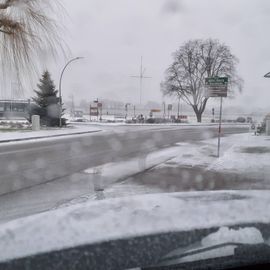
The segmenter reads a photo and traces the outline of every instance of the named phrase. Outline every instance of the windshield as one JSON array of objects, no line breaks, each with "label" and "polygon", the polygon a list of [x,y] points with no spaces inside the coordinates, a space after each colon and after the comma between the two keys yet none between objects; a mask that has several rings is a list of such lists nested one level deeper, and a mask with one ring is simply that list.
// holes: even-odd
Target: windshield
[{"label": "windshield", "polygon": [[269,0],[117,0],[113,1],[95,0],[87,1],[47,0],[0,0],[1,77],[0,96],[0,250],[0,269],[107,269],[141,269],[177,266],[215,268],[217,263],[224,268],[255,265],[268,262],[270,231],[270,166],[270,113],[269,109],[270,69],[269,39],[267,35],[270,6]]}]

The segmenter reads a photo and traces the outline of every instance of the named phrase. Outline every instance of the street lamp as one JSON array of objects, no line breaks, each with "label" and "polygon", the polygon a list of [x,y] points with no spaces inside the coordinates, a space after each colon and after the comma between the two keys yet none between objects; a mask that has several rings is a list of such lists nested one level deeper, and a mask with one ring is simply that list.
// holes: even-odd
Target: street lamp
[{"label": "street lamp", "polygon": [[65,71],[68,66],[68,65],[77,60],[82,59],[84,58],[82,57],[77,57],[75,58],[74,58],[68,61],[64,67],[61,73],[59,83],[59,95],[60,109],[59,126],[62,127],[62,118],[61,120],[62,112],[62,90],[61,92],[62,85],[62,81],[63,75]]}]

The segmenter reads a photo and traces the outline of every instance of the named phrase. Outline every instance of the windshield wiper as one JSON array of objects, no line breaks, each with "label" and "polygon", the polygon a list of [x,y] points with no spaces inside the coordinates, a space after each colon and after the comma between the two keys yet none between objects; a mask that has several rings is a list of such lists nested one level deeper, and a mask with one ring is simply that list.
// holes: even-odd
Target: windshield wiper
[{"label": "windshield wiper", "polygon": [[[172,269],[174,266],[173,270],[178,268],[174,268],[178,266],[180,267],[193,264],[198,262],[201,264],[199,269],[204,269],[203,262],[207,261],[208,262],[205,268],[214,268],[219,265],[221,260],[225,270],[226,265],[234,266],[243,265],[248,265],[266,263],[270,263],[270,246],[264,243],[260,244],[246,244],[235,242],[228,242],[211,246],[190,251],[185,252],[181,254],[163,258],[160,260],[156,266],[149,267],[144,269],[154,270],[155,269]],[[212,258],[208,258],[200,260],[196,260],[187,262],[181,262],[169,264],[170,261],[178,260],[189,256],[201,254],[205,252],[214,250],[220,248],[226,247],[229,246],[236,246],[234,251],[234,255],[230,255],[221,257]],[[230,260],[227,260],[229,256]],[[162,264],[166,263],[166,265]]]},{"label": "windshield wiper", "polygon": [[158,262],[162,263],[162,262],[174,260],[179,259],[193,255],[201,254],[202,253],[208,251],[215,250],[215,249],[224,247],[229,246],[241,246],[246,245],[246,244],[234,242],[226,242],[228,243],[224,243],[210,246],[203,248],[196,249],[194,250],[185,252],[181,254],[168,257],[163,258]]}]

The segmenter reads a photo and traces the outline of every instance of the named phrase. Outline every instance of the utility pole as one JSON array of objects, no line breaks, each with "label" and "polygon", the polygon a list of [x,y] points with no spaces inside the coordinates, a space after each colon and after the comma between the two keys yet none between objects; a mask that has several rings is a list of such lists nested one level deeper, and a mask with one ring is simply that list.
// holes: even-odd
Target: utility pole
[{"label": "utility pole", "polygon": [[142,103],[142,93],[143,79],[152,78],[150,77],[144,76],[146,69],[144,68],[143,70],[143,57],[141,56],[140,74],[136,76],[132,76],[130,77],[136,78],[140,80],[140,106]]}]

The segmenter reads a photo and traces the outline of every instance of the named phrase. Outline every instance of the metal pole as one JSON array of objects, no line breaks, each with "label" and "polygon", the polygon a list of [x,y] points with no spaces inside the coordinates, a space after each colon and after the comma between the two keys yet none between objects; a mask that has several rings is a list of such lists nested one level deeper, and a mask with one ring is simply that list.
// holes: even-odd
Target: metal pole
[{"label": "metal pole", "polygon": [[179,119],[180,113],[180,97],[178,100],[178,106],[177,119]]},{"label": "metal pole", "polygon": [[223,99],[221,96],[220,101],[220,112],[219,123],[218,138],[218,148],[217,157],[221,156],[220,155],[220,147],[221,133],[222,117],[222,103]]},{"label": "metal pole", "polygon": [[90,104],[90,110],[89,112],[90,116],[90,123],[91,121],[91,106]]},{"label": "metal pole", "polygon": [[59,125],[61,128],[62,126],[62,118],[61,120],[62,114],[62,79],[65,71],[69,64],[72,63],[72,62],[83,58],[84,57],[78,57],[74,58],[67,62],[67,63],[64,67],[61,73],[59,83],[59,96],[60,108]]},{"label": "metal pole", "polygon": [[163,117],[165,120],[166,116],[166,107],[165,109],[166,104],[167,103],[163,102]]},{"label": "metal pole", "polygon": [[100,123],[102,120],[102,105],[100,108]]},{"label": "metal pole", "polygon": [[143,70],[142,63],[142,59],[143,59],[141,56],[141,60],[140,75],[140,106],[142,102],[142,85],[143,75],[143,71],[142,68]]},{"label": "metal pole", "polygon": [[141,73],[137,76],[131,76],[131,77],[140,79],[140,90],[139,88],[140,94],[139,92],[140,98],[139,96],[140,102],[140,106],[142,103],[142,93],[143,83],[143,79],[150,78],[152,77],[150,77],[144,76],[145,70],[144,68],[143,70],[143,57],[141,56],[140,72]]},{"label": "metal pole", "polygon": [[136,108],[134,104],[134,117],[136,117]]}]

